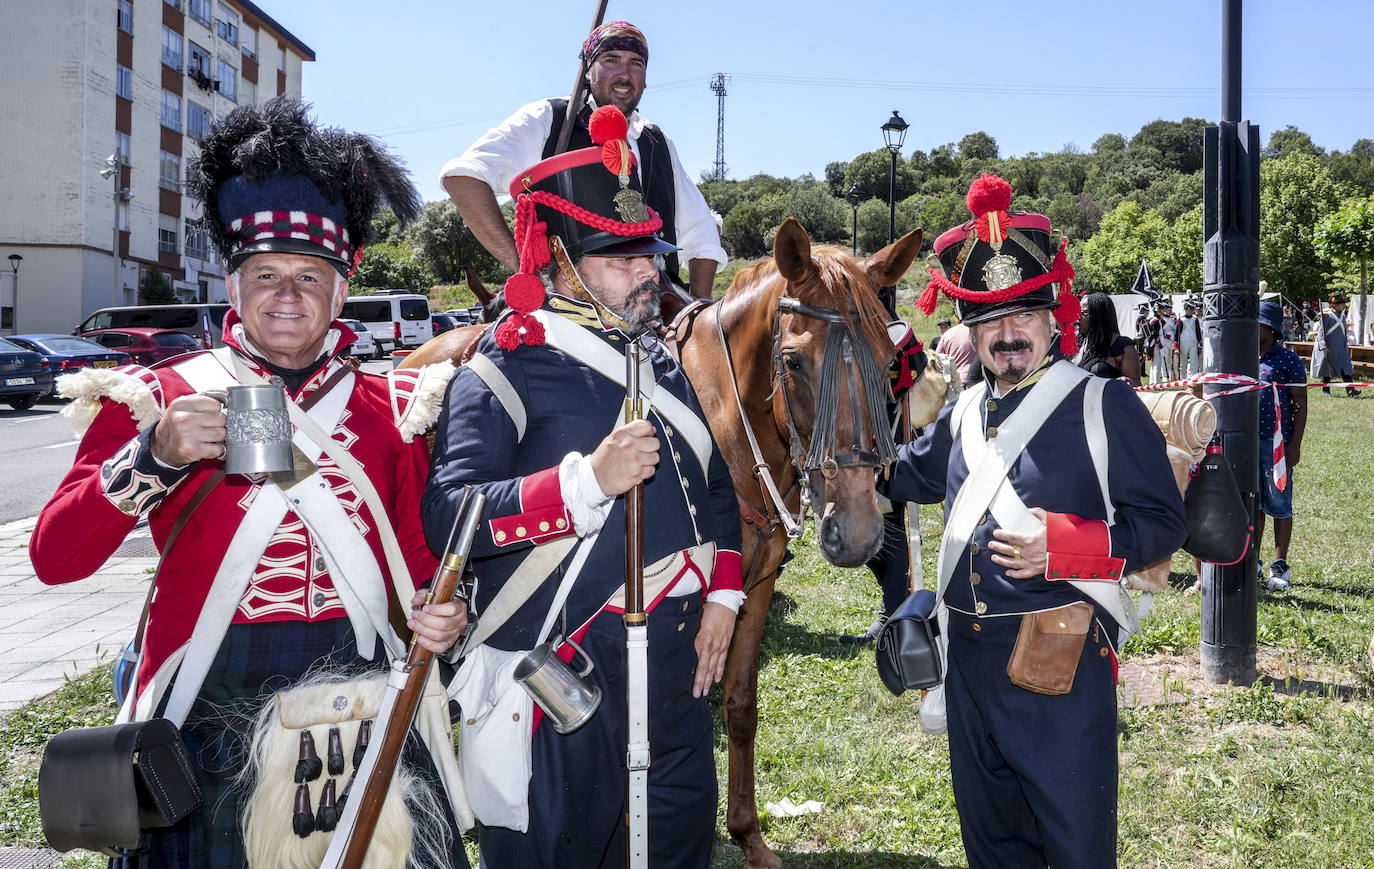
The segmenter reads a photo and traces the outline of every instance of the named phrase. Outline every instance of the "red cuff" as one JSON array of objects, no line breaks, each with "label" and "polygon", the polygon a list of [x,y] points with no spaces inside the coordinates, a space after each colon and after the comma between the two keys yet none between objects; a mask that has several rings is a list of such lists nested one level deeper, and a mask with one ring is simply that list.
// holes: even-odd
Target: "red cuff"
[{"label": "red cuff", "polygon": [[494,543],[499,547],[525,542],[541,543],[574,532],[571,516],[563,501],[557,465],[547,470],[526,476],[520,484],[520,513],[492,519],[489,524]]},{"label": "red cuff", "polygon": [[742,557],[741,553],[730,550],[718,550],[707,592],[727,590],[743,591]]},{"label": "red cuff", "polygon": [[1125,559],[1111,557],[1111,541],[1108,527],[1103,520],[1086,519],[1072,514],[1046,512],[1046,527],[1048,556],[1046,577],[1051,580],[1089,580],[1116,581],[1120,579],[1124,569]]}]

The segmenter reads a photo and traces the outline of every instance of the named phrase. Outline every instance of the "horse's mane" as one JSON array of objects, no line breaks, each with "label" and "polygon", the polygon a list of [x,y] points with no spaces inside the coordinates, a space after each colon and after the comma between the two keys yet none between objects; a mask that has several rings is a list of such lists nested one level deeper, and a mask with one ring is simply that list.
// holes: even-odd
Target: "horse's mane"
[{"label": "horse's mane", "polygon": [[[794,287],[800,300],[818,306],[832,308],[842,312],[851,326],[861,332],[870,346],[879,347],[889,341],[886,326],[889,315],[878,296],[861,262],[854,258],[846,247],[832,245],[812,247],[812,260],[819,272],[819,276]],[[721,301],[730,301],[754,291],[754,286],[780,278],[775,261],[770,257],[736,274]],[[858,323],[854,322],[853,313],[858,313]]]}]

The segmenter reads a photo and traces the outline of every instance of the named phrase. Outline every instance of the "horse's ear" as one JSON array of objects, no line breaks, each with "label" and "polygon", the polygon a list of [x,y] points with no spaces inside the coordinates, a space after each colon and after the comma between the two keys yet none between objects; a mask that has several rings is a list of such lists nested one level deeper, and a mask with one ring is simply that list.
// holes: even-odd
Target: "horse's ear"
[{"label": "horse's ear", "polygon": [[781,225],[775,238],[773,258],[780,272],[786,280],[795,281],[800,280],[812,263],[811,256],[811,241],[806,231],[795,218],[788,217]]},{"label": "horse's ear", "polygon": [[891,244],[872,255],[863,263],[865,271],[877,286],[894,286],[914,261],[920,250],[923,242],[922,228],[916,228]]}]

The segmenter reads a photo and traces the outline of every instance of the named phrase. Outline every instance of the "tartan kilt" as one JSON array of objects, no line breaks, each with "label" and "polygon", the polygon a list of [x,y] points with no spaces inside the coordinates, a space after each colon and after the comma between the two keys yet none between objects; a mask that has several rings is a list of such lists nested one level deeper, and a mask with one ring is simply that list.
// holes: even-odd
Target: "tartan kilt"
[{"label": "tartan kilt", "polygon": [[[109,869],[162,869],[166,867],[203,867],[207,869],[244,869],[247,864],[239,823],[243,797],[234,780],[249,763],[249,727],[260,705],[273,693],[288,688],[309,672],[324,669],[378,670],[386,658],[378,641],[379,660],[369,662],[358,654],[349,619],[337,618],[319,622],[288,621],[230,625],[181,732],[203,792],[202,808],[168,829],[145,831],[141,851],[110,860]],[[442,795],[443,789],[431,760],[413,728],[403,753],[403,762],[408,763]],[[448,814],[452,845],[451,867],[469,867],[451,810]],[[290,827],[292,806],[282,807],[282,823]]]}]

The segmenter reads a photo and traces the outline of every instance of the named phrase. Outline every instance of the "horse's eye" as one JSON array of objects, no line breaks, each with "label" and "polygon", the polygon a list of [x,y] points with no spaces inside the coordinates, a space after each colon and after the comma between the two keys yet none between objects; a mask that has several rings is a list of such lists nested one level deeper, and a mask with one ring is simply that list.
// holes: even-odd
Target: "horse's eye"
[{"label": "horse's eye", "polygon": [[786,354],[784,357],[784,363],[790,371],[800,373],[803,369],[803,361],[797,354]]}]

